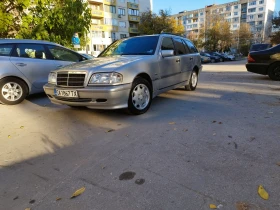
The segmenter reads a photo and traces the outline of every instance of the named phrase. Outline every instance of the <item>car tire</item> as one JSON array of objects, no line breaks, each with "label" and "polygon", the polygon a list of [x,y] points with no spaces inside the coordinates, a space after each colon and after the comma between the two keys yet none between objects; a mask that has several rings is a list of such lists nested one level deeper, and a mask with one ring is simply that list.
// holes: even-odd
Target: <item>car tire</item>
[{"label": "car tire", "polygon": [[198,75],[197,71],[193,70],[189,81],[188,85],[185,86],[185,90],[190,91],[194,91],[196,89],[198,81]]},{"label": "car tire", "polygon": [[7,105],[15,105],[21,103],[25,98],[28,94],[28,88],[26,84],[21,80],[16,78],[5,78],[1,80],[0,81],[0,102]]},{"label": "car tire", "polygon": [[270,67],[269,67],[268,71],[268,75],[270,78],[271,79],[276,81],[280,81],[280,63],[277,63],[275,64]]},{"label": "car tire", "polygon": [[151,85],[148,81],[143,78],[139,77],[137,77],[133,82],[129,96],[128,103],[128,112],[135,115],[139,115],[145,113],[149,108],[151,104],[152,98],[152,89]]},{"label": "car tire", "polygon": [[215,63],[215,59],[211,59],[211,63]]},{"label": "car tire", "polygon": [[220,62],[223,62],[224,61],[221,57],[220,60]]}]

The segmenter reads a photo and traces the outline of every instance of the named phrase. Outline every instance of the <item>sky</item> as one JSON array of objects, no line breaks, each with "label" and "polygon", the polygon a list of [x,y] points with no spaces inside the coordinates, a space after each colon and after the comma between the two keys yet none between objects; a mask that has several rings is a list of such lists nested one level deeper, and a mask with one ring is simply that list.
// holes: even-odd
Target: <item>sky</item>
[{"label": "sky", "polygon": [[[221,4],[235,1],[233,0],[153,0],[153,12],[158,14],[159,10],[162,9],[167,9],[167,10],[171,9],[171,14],[177,14],[182,11],[187,10],[193,10],[203,8],[207,5],[216,4]],[[276,11],[280,11],[280,0],[276,0],[275,12]]]}]

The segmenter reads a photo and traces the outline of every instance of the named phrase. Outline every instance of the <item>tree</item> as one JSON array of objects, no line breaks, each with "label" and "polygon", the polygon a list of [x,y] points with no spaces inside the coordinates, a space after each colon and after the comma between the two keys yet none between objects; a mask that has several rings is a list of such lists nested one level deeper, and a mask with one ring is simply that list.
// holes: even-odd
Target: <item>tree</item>
[{"label": "tree", "polygon": [[274,17],[272,21],[272,26],[274,30],[273,34],[271,36],[271,43],[274,44],[279,44],[280,42],[280,10]]},{"label": "tree", "polygon": [[231,46],[232,42],[232,37],[230,29],[230,24],[223,18],[220,15],[212,14],[208,17],[206,24],[205,35],[205,40],[204,46],[207,50],[214,51],[224,51],[228,49]]},{"label": "tree", "polygon": [[51,41],[70,47],[71,45],[71,38],[75,32],[78,32],[81,40],[81,45],[86,45],[86,35],[88,32],[90,26],[91,16],[91,11],[87,4],[82,0],[37,0],[35,5],[30,9],[30,13],[25,17],[24,17],[22,22],[22,26],[18,33],[17,38],[42,39]]},{"label": "tree", "polygon": [[158,34],[162,32],[167,32],[176,34],[180,34],[180,35],[184,33],[184,29],[183,25],[179,24],[177,24],[175,20],[170,17],[170,11],[164,10],[160,10],[159,15],[156,14],[151,11],[143,12],[140,18],[140,22],[138,28],[140,34],[148,34],[146,35],[153,34]]},{"label": "tree", "polygon": [[30,0],[1,0],[0,5],[0,38],[11,38],[15,37],[21,26],[22,20],[27,14],[27,10],[30,5]]}]

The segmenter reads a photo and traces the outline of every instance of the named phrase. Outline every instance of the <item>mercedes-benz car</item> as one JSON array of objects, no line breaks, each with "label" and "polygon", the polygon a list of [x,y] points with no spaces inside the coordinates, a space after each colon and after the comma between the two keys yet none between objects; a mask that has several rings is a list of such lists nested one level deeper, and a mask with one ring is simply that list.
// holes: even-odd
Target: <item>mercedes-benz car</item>
[{"label": "mercedes-benz car", "polygon": [[56,104],[64,104],[72,107],[79,106],[83,106],[96,109],[119,109],[126,108],[133,114],[143,114],[149,109],[152,99],[161,93],[182,86],[187,90],[195,90],[197,85],[199,73],[202,69],[200,56],[196,48],[190,40],[179,36],[168,34],[160,34],[158,35],[152,35],[133,37],[120,40],[113,43],[107,48],[95,59],[75,64],[69,66],[50,73],[48,83],[44,87],[45,92],[51,101]]}]

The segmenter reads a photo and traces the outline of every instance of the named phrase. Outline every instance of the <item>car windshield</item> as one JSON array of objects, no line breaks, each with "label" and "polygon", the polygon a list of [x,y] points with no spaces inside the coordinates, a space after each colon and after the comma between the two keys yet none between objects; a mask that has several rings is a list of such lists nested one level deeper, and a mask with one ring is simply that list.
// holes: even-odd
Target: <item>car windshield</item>
[{"label": "car windshield", "polygon": [[155,52],[159,37],[160,36],[146,36],[142,37],[135,37],[116,41],[103,51],[99,56],[99,57],[103,57],[119,55],[153,55]]}]

